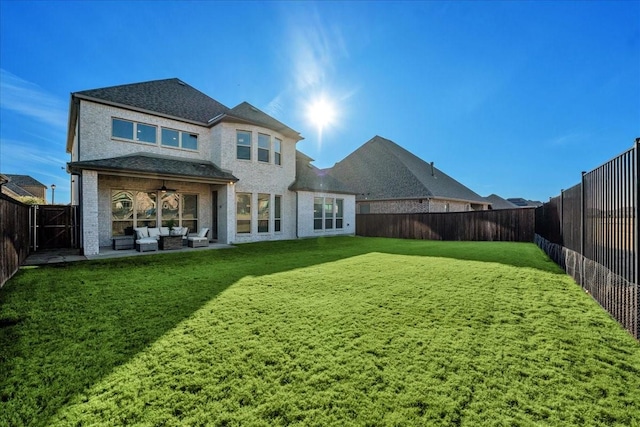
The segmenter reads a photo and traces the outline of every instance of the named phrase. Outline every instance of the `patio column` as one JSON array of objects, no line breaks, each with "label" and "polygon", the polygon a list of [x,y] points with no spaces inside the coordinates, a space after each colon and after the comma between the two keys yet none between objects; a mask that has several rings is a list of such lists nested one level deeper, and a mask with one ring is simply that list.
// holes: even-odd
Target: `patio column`
[{"label": "patio column", "polygon": [[218,242],[228,244],[232,242],[235,238],[235,223],[236,219],[235,212],[236,207],[235,194],[235,184],[229,183],[218,190],[218,204],[222,206],[218,212],[218,220],[219,224],[218,231]]},{"label": "patio column", "polygon": [[83,245],[84,255],[96,255],[99,253],[98,200],[98,171],[84,170],[82,172],[81,198],[82,214],[82,230],[83,234],[81,237]]}]

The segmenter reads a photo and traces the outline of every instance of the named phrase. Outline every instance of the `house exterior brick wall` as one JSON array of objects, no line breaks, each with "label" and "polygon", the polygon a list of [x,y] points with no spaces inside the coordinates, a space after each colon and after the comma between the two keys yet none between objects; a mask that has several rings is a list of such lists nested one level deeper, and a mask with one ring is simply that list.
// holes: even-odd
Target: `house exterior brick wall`
[{"label": "house exterior brick wall", "polygon": [[[214,132],[214,163],[219,157],[219,165],[222,169],[231,171],[239,180],[233,186],[233,197],[228,219],[233,226],[229,233],[229,242],[248,242],[253,241],[295,239],[296,235],[295,219],[296,211],[295,193],[288,190],[289,186],[295,181],[295,147],[296,141],[270,129],[264,128],[259,126],[233,123],[222,123],[217,125]],[[237,193],[251,193],[251,233],[236,233],[236,222],[235,197]],[[258,194],[270,194],[270,221],[269,232],[260,234],[257,230],[258,219]],[[251,132],[252,139],[251,148],[251,160],[237,160],[236,137],[238,130]],[[258,161],[258,134],[265,134],[270,136],[272,140],[269,163]],[[277,195],[281,196],[281,220],[282,228],[280,232],[274,232],[273,217],[274,198]],[[281,165],[274,164],[273,138],[281,139]]]},{"label": "house exterior brick wall", "polygon": [[[298,237],[316,237],[330,235],[355,235],[355,195],[351,195],[331,193],[321,193],[302,191],[298,191],[298,213],[297,217],[298,229]],[[321,197],[337,199],[344,199],[344,208],[343,229],[319,230],[314,229],[314,197]]]},{"label": "house exterior brick wall", "polygon": [[[211,129],[193,124],[128,110],[83,100],[79,110],[79,120],[80,124],[78,134],[81,142],[79,152],[74,154],[79,158],[72,159],[84,161],[122,156],[142,152],[191,159],[204,159],[208,160],[212,158]],[[157,126],[158,128],[156,144],[112,138],[112,118],[127,120]],[[161,145],[161,127],[173,129],[198,135],[198,150],[188,150]]]},{"label": "house exterior brick wall", "polygon": [[90,171],[86,170],[82,172],[82,183],[81,187],[83,204],[82,209],[82,242],[85,255],[95,255],[99,253],[99,207],[98,184],[98,175],[96,171]]}]

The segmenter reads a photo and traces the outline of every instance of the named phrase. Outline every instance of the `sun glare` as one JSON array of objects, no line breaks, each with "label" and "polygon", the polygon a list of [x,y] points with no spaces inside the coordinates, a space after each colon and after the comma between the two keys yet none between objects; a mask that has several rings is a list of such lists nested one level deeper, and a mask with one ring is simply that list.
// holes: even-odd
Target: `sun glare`
[{"label": "sun glare", "polygon": [[320,132],[325,127],[333,123],[335,119],[335,109],[332,103],[324,98],[319,98],[308,106],[307,111],[307,118],[317,127]]}]

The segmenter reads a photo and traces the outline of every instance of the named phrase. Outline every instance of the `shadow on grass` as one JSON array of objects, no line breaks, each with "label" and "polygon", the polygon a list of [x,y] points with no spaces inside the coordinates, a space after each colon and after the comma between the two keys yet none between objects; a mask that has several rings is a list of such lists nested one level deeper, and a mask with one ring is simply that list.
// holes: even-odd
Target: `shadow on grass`
[{"label": "shadow on grass", "polygon": [[242,245],[233,250],[166,254],[56,265],[21,271],[0,292],[0,425],[43,425],[77,394],[90,387],[158,339],[237,281],[247,276],[261,276],[334,261],[373,252],[415,256],[433,256],[475,261],[492,262],[562,274],[561,270],[532,244],[453,242],[432,242],[388,239],[347,237],[259,243]]}]

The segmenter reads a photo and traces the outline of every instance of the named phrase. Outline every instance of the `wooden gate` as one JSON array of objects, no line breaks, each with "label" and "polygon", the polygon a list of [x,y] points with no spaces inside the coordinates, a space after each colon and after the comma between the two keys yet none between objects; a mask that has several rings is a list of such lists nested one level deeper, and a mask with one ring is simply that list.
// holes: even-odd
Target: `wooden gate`
[{"label": "wooden gate", "polygon": [[76,206],[60,205],[33,205],[33,221],[34,229],[32,233],[32,246],[34,250],[49,249],[74,248],[78,248],[78,241],[77,226],[78,222]]}]

